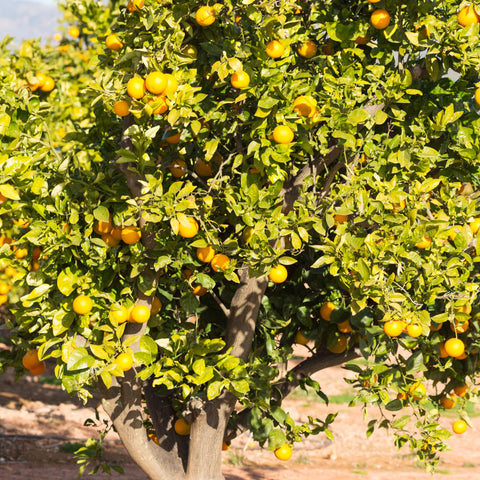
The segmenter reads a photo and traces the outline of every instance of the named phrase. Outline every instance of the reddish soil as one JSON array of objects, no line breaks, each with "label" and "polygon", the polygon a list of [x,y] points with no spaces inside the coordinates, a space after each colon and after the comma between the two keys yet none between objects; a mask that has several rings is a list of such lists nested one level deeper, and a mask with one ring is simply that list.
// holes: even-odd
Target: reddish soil
[{"label": "reddish soil", "polygon": [[[350,408],[345,404],[332,404],[328,407],[315,399],[297,397],[284,402],[293,418],[304,422],[308,415],[322,418],[329,412],[340,412],[332,427],[336,439],[331,444],[325,436],[317,436],[295,446],[292,459],[286,463],[276,460],[272,452],[260,449],[245,436],[234,441],[231,449],[224,453],[224,473],[227,480],[278,480],[331,478],[346,480],[366,478],[373,480],[390,480],[394,476],[398,480],[424,480],[433,478],[417,464],[414,456],[406,449],[397,451],[393,445],[393,438],[383,431],[375,432],[368,440],[365,434],[366,426],[360,406]],[[78,401],[71,398],[57,386],[42,385],[37,377],[28,376],[15,383],[12,373],[0,377],[0,480],[13,480],[31,478],[38,480],[75,480],[79,470],[71,453],[64,452],[70,444],[96,435],[96,429],[83,426],[85,418],[94,418],[94,401],[85,407]],[[480,438],[475,430],[480,429],[480,417],[473,416],[472,420],[475,427],[462,436],[450,437],[452,451],[445,453],[433,479],[446,478],[453,480],[480,478],[477,470],[480,466]],[[109,463],[120,465],[125,469],[125,477],[114,473],[111,477],[132,480],[148,480],[141,470],[131,461],[114,433],[109,433],[105,457]],[[343,379],[345,372],[339,367],[321,373],[317,378],[326,394],[333,395],[348,392],[348,386]],[[451,416],[443,421],[447,427],[454,421]],[[92,478],[110,478],[102,472]],[[53,374],[48,369],[44,377]],[[374,407],[368,411],[374,416]]]}]

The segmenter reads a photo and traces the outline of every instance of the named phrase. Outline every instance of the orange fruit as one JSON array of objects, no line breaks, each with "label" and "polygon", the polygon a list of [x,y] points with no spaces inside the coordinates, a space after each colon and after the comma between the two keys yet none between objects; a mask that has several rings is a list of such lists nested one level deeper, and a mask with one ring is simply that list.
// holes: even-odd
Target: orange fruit
[{"label": "orange fruit", "polygon": [[430,247],[432,242],[431,239],[431,238],[423,236],[421,240],[420,241],[416,243],[416,247],[420,249],[425,249]]},{"label": "orange fruit", "polygon": [[47,79],[47,77],[45,74],[41,72],[37,72],[35,75],[35,79],[37,80],[36,85],[37,88],[39,88],[43,87]]},{"label": "orange fruit", "polygon": [[366,0],[370,3],[376,3],[380,2],[380,0]]},{"label": "orange fruit", "polygon": [[127,92],[129,96],[135,99],[142,99],[146,92],[145,89],[145,81],[140,77],[136,76],[132,78],[127,82]]},{"label": "orange fruit", "polygon": [[444,347],[447,354],[452,357],[460,357],[465,351],[465,346],[462,340],[455,338],[450,338],[450,339],[446,341]]},{"label": "orange fruit", "polygon": [[44,373],[46,369],[46,365],[45,362],[41,361],[39,364],[29,369],[30,373],[33,375],[40,375]]},{"label": "orange fruit", "polygon": [[452,323],[450,323],[450,327],[453,332],[456,333],[465,333],[469,328],[469,323],[468,321],[460,322],[456,320]]},{"label": "orange fruit", "polygon": [[194,169],[196,173],[200,176],[205,177],[211,177],[213,173],[213,171],[211,163],[208,163],[201,159],[199,159],[196,163]]},{"label": "orange fruit", "polygon": [[[157,95],[155,99],[154,99],[149,100],[148,104],[151,105],[153,109],[152,114],[157,115],[165,113],[168,109],[168,104],[165,96],[163,95]],[[157,106],[153,107],[156,103]]]},{"label": "orange fruit", "polygon": [[240,71],[235,71],[232,75],[230,80],[231,84],[234,88],[241,89],[243,89],[248,87],[250,83],[250,77],[248,73],[242,70],[238,70]]},{"label": "orange fruit", "polygon": [[445,349],[445,342],[442,342],[438,344],[438,346],[440,354],[440,358],[445,358],[449,356]]},{"label": "orange fruit", "polygon": [[399,392],[397,395],[397,399],[404,401],[407,400],[408,396],[409,395],[405,392]]},{"label": "orange fruit", "polygon": [[183,237],[184,238],[191,238],[195,236],[198,232],[199,228],[198,226],[198,222],[192,217],[186,217],[186,219],[187,223],[185,224],[181,222],[179,224],[179,235]]},{"label": "orange fruit", "polygon": [[96,233],[100,235],[110,232],[113,226],[111,222],[111,220],[107,221],[109,222],[99,221],[95,224],[93,228],[95,232]]},{"label": "orange fruit", "polygon": [[118,367],[123,371],[127,371],[131,369],[133,365],[133,358],[131,354],[127,353],[120,353],[115,359],[114,361],[117,367]]},{"label": "orange fruit", "polygon": [[[477,106],[480,106],[480,87],[478,88],[476,88],[474,95],[475,103],[476,101]],[[480,218],[476,219],[475,220],[476,230],[472,233],[476,233],[477,232],[480,225]],[[472,224],[469,225],[472,227]],[[473,227],[472,230],[473,232]]]},{"label": "orange fruit", "polygon": [[117,240],[121,240],[122,238],[121,236],[122,230],[121,228],[114,226],[113,226],[109,233],[113,238]]},{"label": "orange fruit", "polygon": [[452,409],[456,406],[457,402],[456,396],[454,395],[449,395],[451,396],[446,396],[441,398],[440,401],[440,403],[444,409]]},{"label": "orange fruit", "polygon": [[126,322],[129,318],[129,310],[124,306],[122,305],[118,307],[113,306],[110,310],[109,315],[110,320],[111,320],[119,324]]},{"label": "orange fruit", "polygon": [[93,304],[91,298],[86,295],[79,295],[74,299],[73,304],[73,309],[75,313],[82,315],[88,314],[92,310]]},{"label": "orange fruit", "polygon": [[391,18],[390,15],[387,10],[383,9],[376,9],[371,15],[370,20],[373,27],[380,30],[387,28],[390,23]]},{"label": "orange fruit", "polygon": [[416,382],[410,386],[409,391],[409,395],[410,395],[412,399],[417,401],[422,399],[426,397],[426,388],[424,384],[420,382]]},{"label": "orange fruit", "polygon": [[38,355],[38,350],[36,349],[32,349],[28,351],[27,351],[24,356],[23,355],[22,362],[23,366],[27,369],[30,369],[35,367],[39,365],[40,361]]},{"label": "orange fruit", "polygon": [[266,49],[265,49],[268,56],[274,59],[280,58],[283,54],[285,50],[284,46],[280,41],[276,40],[272,40],[266,45]]},{"label": "orange fruit", "polygon": [[292,450],[290,446],[291,445],[285,444],[275,450],[274,449],[274,454],[278,460],[286,461],[290,459],[292,455]]},{"label": "orange fruit", "polygon": [[144,6],[144,0],[129,0],[128,5],[127,3],[127,8],[129,12],[132,12],[136,10],[138,11],[142,9]]},{"label": "orange fruit", "polygon": [[421,325],[417,324],[411,324],[407,326],[407,333],[410,337],[415,338],[416,338],[422,335],[423,330]]},{"label": "orange fruit", "polygon": [[164,93],[166,95],[173,95],[176,91],[178,88],[178,82],[175,77],[171,74],[165,74],[165,75],[167,79],[167,86]]},{"label": "orange fruit", "polygon": [[453,432],[457,434],[462,434],[466,432],[468,426],[466,422],[463,420],[457,420],[453,423],[452,428]]},{"label": "orange fruit", "polygon": [[348,221],[348,215],[340,214],[336,214],[335,216],[334,214],[334,219],[335,225],[338,225],[347,221]]},{"label": "orange fruit", "polygon": [[167,167],[175,178],[179,178],[186,174],[187,172],[187,166],[184,160],[180,159],[177,159],[172,162],[172,166]]},{"label": "orange fruit", "polygon": [[212,268],[215,272],[221,272],[225,271],[228,267],[230,263],[230,260],[228,256],[224,254],[215,254],[210,263]]},{"label": "orange fruit", "polygon": [[311,119],[316,113],[316,108],[314,99],[310,96],[303,96],[303,95],[296,98],[293,103],[293,110],[300,116],[305,116]]},{"label": "orange fruit", "polygon": [[202,6],[197,10],[195,14],[195,18],[198,24],[202,26],[209,26],[214,23],[215,19],[215,12],[213,8],[209,6]]},{"label": "orange fruit", "polygon": [[231,446],[229,442],[223,441],[222,444],[222,451],[226,451],[230,449]]},{"label": "orange fruit", "polygon": [[8,300],[8,296],[5,294],[0,294],[0,305],[1,305],[5,304]]},{"label": "orange fruit", "polygon": [[53,90],[55,86],[55,82],[53,78],[49,76],[47,76],[44,84],[40,89],[44,92],[49,92]]},{"label": "orange fruit", "polygon": [[355,44],[360,45],[366,45],[371,39],[371,37],[369,36],[358,36],[354,41]]},{"label": "orange fruit", "polygon": [[15,251],[14,256],[18,259],[22,259],[26,257],[28,253],[28,249],[24,247],[22,248],[17,248]]},{"label": "orange fruit", "polygon": [[470,303],[466,303],[466,304],[459,308],[457,311],[463,313],[470,314],[472,310],[472,306]]},{"label": "orange fruit", "polygon": [[150,440],[151,440],[158,445],[159,445],[159,441],[158,438],[155,433],[151,432],[147,434],[149,435],[148,436]]},{"label": "orange fruit", "polygon": [[455,394],[458,396],[464,398],[468,390],[468,386],[466,385],[462,385],[460,386],[456,386],[454,389]]},{"label": "orange fruit", "polygon": [[126,226],[122,228],[121,234],[121,238],[123,242],[130,245],[130,244],[134,244],[141,240],[141,232],[139,228],[135,226]]},{"label": "orange fruit", "polygon": [[148,321],[151,313],[149,308],[145,305],[136,305],[130,310],[129,317],[129,321],[135,323],[144,323]]},{"label": "orange fruit", "polygon": [[213,258],[215,255],[215,250],[210,246],[206,246],[208,247],[201,247],[197,248],[197,250],[196,254],[198,259],[202,262],[206,263],[210,263]]},{"label": "orange fruit", "polygon": [[175,431],[178,435],[185,436],[189,435],[190,431],[190,425],[182,418],[180,418],[175,421],[174,428]]},{"label": "orange fruit", "polygon": [[269,278],[272,282],[277,283],[282,283],[287,279],[288,273],[286,267],[283,265],[279,264],[279,265],[274,266],[271,270],[269,274]]},{"label": "orange fruit", "polygon": [[5,269],[5,274],[9,277],[15,277],[17,274],[18,273],[16,269],[10,266],[7,266]]},{"label": "orange fruit", "polygon": [[112,33],[107,36],[105,41],[106,45],[110,50],[117,51],[122,49],[124,45],[122,41],[119,38],[116,33]]},{"label": "orange fruit", "polygon": [[170,133],[167,137],[165,137],[166,142],[170,144],[178,144],[180,141],[181,134],[182,133],[178,132],[174,134]]},{"label": "orange fruit", "polygon": [[480,18],[476,11],[474,6],[468,5],[458,12],[457,17],[458,23],[464,27],[470,25],[479,23]]},{"label": "orange fruit", "polygon": [[119,240],[114,237],[109,233],[106,233],[101,235],[101,239],[110,247],[112,247],[117,246],[120,242],[120,240]]},{"label": "orange fruit", "polygon": [[294,138],[294,134],[291,128],[285,125],[279,125],[274,128],[273,133],[273,140],[278,143],[281,144],[288,144],[292,142]]},{"label": "orange fruit", "polygon": [[68,31],[69,35],[73,38],[78,38],[80,34],[80,32],[79,28],[75,26],[71,26]]},{"label": "orange fruit", "polygon": [[311,40],[307,40],[306,42],[299,46],[297,50],[300,56],[309,59],[315,56],[317,52],[317,48],[316,44],[312,41]]},{"label": "orange fruit", "polygon": [[330,321],[331,319],[331,314],[336,307],[336,306],[333,302],[327,301],[321,306],[320,311],[320,315],[322,319],[326,321]]},{"label": "orange fruit", "polygon": [[8,284],[4,282],[0,282],[0,295],[4,295],[8,294],[11,289],[11,286]]},{"label": "orange fruit", "polygon": [[127,116],[130,112],[130,106],[128,102],[123,100],[119,100],[114,104],[113,109],[115,114],[121,117]]},{"label": "orange fruit", "polygon": [[197,286],[193,287],[192,291],[194,295],[201,296],[205,295],[208,291],[206,288],[200,285],[195,285]]},{"label": "orange fruit", "polygon": [[341,333],[338,337],[335,345],[331,347],[328,347],[328,350],[333,353],[339,354],[344,352],[346,349],[348,344],[348,340],[347,336]]},{"label": "orange fruit", "polygon": [[158,95],[164,93],[167,87],[168,83],[168,78],[162,73],[158,71],[155,71],[148,74],[145,80],[145,84],[146,88],[150,93]]},{"label": "orange fruit", "polygon": [[344,321],[337,325],[338,330],[343,333],[349,333],[353,331],[353,329],[348,319]]},{"label": "orange fruit", "polygon": [[155,296],[152,302],[151,310],[151,314],[155,315],[160,312],[161,308],[162,308],[162,304],[161,300],[157,297]]},{"label": "orange fruit", "polygon": [[296,334],[295,336],[294,343],[302,345],[304,345],[308,344],[309,340],[299,329]]},{"label": "orange fruit", "polygon": [[399,320],[390,320],[384,323],[384,332],[390,337],[396,337],[400,335],[403,331],[403,322]]}]

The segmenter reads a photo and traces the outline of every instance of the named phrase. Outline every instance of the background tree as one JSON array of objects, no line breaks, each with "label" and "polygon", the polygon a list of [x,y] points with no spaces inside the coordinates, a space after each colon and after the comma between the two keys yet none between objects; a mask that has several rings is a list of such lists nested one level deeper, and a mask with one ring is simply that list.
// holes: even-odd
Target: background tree
[{"label": "background tree", "polygon": [[[381,406],[381,418],[370,422],[367,429],[393,427],[398,447],[408,442],[420,458],[434,464],[450,433],[438,426],[440,412],[473,397],[479,350],[477,248],[478,215],[476,200],[480,125],[478,119],[479,18],[473,6],[458,2],[328,1],[319,4],[301,1],[200,3],[141,0],[103,5],[90,0],[63,1],[71,29],[56,48],[29,41],[11,55],[2,44],[0,195],[2,280],[14,319],[6,320],[13,349],[2,353],[2,369],[13,365],[19,373],[41,374],[43,359],[56,359],[56,373],[66,390],[87,399],[94,390],[101,393],[105,409],[133,459],[153,479],[221,480],[221,449],[245,429],[282,459],[289,459],[292,445],[307,435],[328,431],[333,415],[297,425],[282,407],[282,399],[298,386],[324,394],[311,374],[362,355],[362,361],[346,365],[355,373],[356,402]],[[291,359],[293,343],[308,343],[308,359],[286,372],[278,370]],[[457,434],[467,429],[468,417],[462,408],[453,428]]]}]

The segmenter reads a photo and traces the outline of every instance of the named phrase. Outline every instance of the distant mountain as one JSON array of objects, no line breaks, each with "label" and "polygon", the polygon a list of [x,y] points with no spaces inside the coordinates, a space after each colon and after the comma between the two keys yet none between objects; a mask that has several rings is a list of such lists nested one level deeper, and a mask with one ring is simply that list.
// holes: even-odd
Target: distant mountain
[{"label": "distant mountain", "polygon": [[0,38],[10,35],[16,39],[16,43],[25,39],[42,37],[46,39],[54,34],[56,30],[58,20],[61,15],[56,5],[52,5],[41,3],[18,0],[0,0]]}]

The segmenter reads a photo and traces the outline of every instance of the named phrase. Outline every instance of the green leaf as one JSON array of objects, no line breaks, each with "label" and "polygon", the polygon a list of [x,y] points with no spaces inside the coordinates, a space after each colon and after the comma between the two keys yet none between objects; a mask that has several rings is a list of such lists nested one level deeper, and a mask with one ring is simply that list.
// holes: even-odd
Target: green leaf
[{"label": "green leaf", "polygon": [[7,199],[16,200],[20,200],[20,197],[16,189],[12,186],[8,184],[1,184],[0,187],[0,194],[7,198]]},{"label": "green leaf", "polygon": [[108,223],[110,219],[110,215],[109,211],[106,207],[102,206],[98,206],[100,207],[95,208],[93,212],[94,218],[99,221]]},{"label": "green leaf", "polygon": [[280,429],[273,429],[268,435],[268,449],[270,450],[274,450],[280,447],[286,443],[287,443],[287,440],[286,435],[284,431]]},{"label": "green leaf", "polygon": [[208,385],[207,392],[207,396],[208,400],[211,400],[219,396],[225,384],[221,381],[214,381]]},{"label": "green leaf", "polygon": [[200,358],[195,361],[192,366],[192,369],[197,375],[202,376],[205,372],[206,367],[205,364],[205,360],[202,358]]},{"label": "green leaf", "polygon": [[156,357],[158,353],[158,346],[156,342],[149,336],[145,335],[143,335],[139,341],[139,345],[140,351],[148,353],[152,357]]},{"label": "green leaf", "polygon": [[57,280],[57,288],[63,295],[68,296],[71,294],[76,287],[78,283],[78,275],[77,277],[78,272],[73,270],[73,267],[68,266],[58,275]]},{"label": "green leaf", "polygon": [[67,365],[67,369],[71,371],[80,370],[84,370],[90,368],[95,362],[94,358],[88,354],[88,351],[82,347],[78,347],[73,351],[68,360]]},{"label": "green leaf", "polygon": [[402,429],[409,423],[411,416],[409,415],[405,415],[398,418],[394,421],[392,422],[391,427],[395,429]]},{"label": "green leaf", "polygon": [[354,125],[361,124],[359,123],[364,123],[367,119],[371,118],[371,116],[367,111],[362,108],[358,108],[353,110],[348,114],[348,120]]},{"label": "green leaf", "polygon": [[247,393],[250,389],[248,382],[246,380],[242,379],[243,380],[235,380],[231,381],[231,385],[237,393]]},{"label": "green leaf", "polygon": [[10,115],[6,114],[7,113],[4,113],[0,114],[0,135],[4,135],[6,132],[10,123],[11,119]]}]

